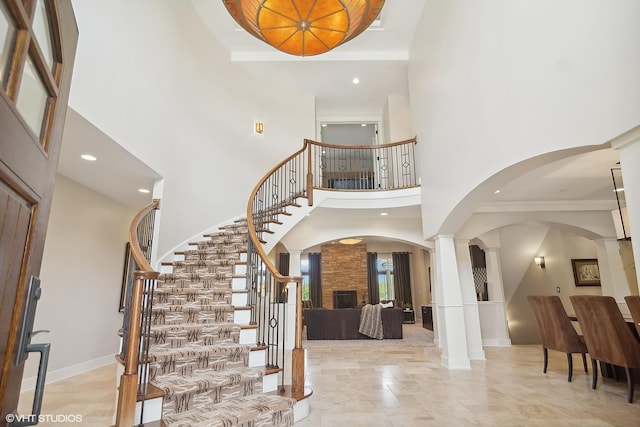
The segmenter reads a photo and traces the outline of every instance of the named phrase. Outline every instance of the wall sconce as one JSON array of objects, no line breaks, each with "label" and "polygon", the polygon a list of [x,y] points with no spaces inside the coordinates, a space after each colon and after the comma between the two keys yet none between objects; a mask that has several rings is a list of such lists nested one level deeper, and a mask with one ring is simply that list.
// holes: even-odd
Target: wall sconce
[{"label": "wall sconce", "polygon": [[541,268],[545,269],[545,260],[543,256],[538,256],[534,258],[535,263]]},{"label": "wall sconce", "polygon": [[259,134],[263,134],[264,130],[264,126],[263,122],[255,122],[255,126],[254,127],[255,133]]}]

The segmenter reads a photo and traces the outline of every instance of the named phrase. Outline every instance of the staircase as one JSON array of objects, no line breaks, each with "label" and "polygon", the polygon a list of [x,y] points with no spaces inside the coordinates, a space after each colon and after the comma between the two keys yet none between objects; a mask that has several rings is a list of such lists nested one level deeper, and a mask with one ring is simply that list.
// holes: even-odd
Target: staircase
[{"label": "staircase", "polygon": [[[379,159],[378,184],[367,189],[406,189],[419,186],[415,175],[413,147],[417,141],[413,139],[396,143],[372,146],[341,147],[305,140],[302,148],[278,164],[262,178],[249,197],[246,219],[224,227],[192,245],[195,249],[174,253],[183,259],[162,264],[169,272],[157,273],[151,266],[155,220],[153,212],[160,207],[157,198],[133,219],[129,232],[129,240],[137,271],[128,271],[121,349],[117,357],[124,369],[120,377],[115,426],[120,427],[152,422],[156,425],[161,417],[163,425],[185,427],[210,426],[286,426],[308,415],[310,390],[304,388],[305,354],[302,344],[302,278],[280,274],[266,252],[313,206],[314,188],[336,189],[336,182],[353,181],[351,175],[341,173],[343,166],[360,164],[364,151],[366,159]],[[285,352],[284,345],[288,327],[293,329],[294,343],[287,355],[290,359],[291,385],[278,384],[276,374],[284,366]],[[287,315],[288,309],[276,296],[291,285],[295,290],[295,312]],[[135,403],[142,395],[148,396],[145,404]],[[306,199],[305,208],[298,202],[299,198]]]},{"label": "staircase", "polygon": [[[172,272],[159,274],[153,296],[153,305],[149,338],[149,383],[165,392],[162,407],[162,419],[165,425],[185,427],[206,426],[288,426],[294,423],[293,407],[295,400],[277,395],[274,390],[277,381],[268,381],[270,390],[265,390],[265,376],[275,376],[279,370],[265,370],[264,348],[256,345],[256,327],[249,324],[245,279],[247,240],[247,222],[243,220],[222,228],[219,232],[207,235],[205,240],[191,244],[195,249],[175,253],[183,256],[183,260],[162,264],[171,267]],[[259,357],[250,357],[251,352]],[[259,363],[263,366],[250,366]]]}]

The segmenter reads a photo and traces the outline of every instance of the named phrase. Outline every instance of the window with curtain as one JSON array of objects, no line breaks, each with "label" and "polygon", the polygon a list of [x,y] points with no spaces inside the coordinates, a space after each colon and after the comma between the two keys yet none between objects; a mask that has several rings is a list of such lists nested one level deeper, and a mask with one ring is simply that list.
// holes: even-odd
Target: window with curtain
[{"label": "window with curtain", "polygon": [[310,300],[309,279],[309,262],[308,258],[301,258],[301,266],[300,266],[302,281],[302,301]]},{"label": "window with curtain", "polygon": [[393,259],[391,254],[378,254],[376,265],[377,265],[377,276],[379,295],[379,300],[395,300],[394,272]]}]

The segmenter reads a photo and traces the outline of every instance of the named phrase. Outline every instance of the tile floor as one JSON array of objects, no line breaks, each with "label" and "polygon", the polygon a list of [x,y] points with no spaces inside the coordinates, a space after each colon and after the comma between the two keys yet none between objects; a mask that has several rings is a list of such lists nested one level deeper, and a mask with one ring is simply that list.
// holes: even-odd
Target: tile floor
[{"label": "tile floor", "polygon": [[[296,427],[389,426],[588,426],[640,426],[640,387],[632,404],[626,403],[626,383],[601,379],[596,391],[591,389],[591,375],[583,372],[579,356],[575,356],[573,383],[566,382],[566,356],[551,350],[548,374],[542,374],[542,352],[539,346],[514,346],[510,348],[485,348],[486,361],[472,361],[472,370],[447,370],[440,365],[440,352],[431,342],[432,334],[418,325],[404,325],[405,340],[305,341],[307,352],[307,384],[313,391],[310,416],[296,423]],[[115,404],[115,365],[109,365],[63,381],[47,385],[42,414],[82,414],[82,426],[110,426]],[[21,414],[30,410],[31,391],[21,398]],[[50,422],[38,424],[42,426],[75,425]]]}]

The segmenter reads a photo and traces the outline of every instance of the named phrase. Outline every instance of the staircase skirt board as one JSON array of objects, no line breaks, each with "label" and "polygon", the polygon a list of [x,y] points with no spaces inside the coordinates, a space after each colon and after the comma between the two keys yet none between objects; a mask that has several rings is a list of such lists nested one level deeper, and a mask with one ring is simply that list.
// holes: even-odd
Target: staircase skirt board
[{"label": "staircase skirt board", "polygon": [[179,260],[164,264],[153,294],[153,305],[149,340],[149,382],[164,391],[162,406],[162,420],[169,427],[289,426],[293,424],[295,400],[271,393],[277,386],[277,374],[265,375],[265,350],[251,349],[256,341],[256,328],[248,326],[250,312],[246,306],[246,271],[247,225],[245,220],[221,228],[218,232],[204,235],[203,240],[190,243],[190,249],[179,253]]}]

